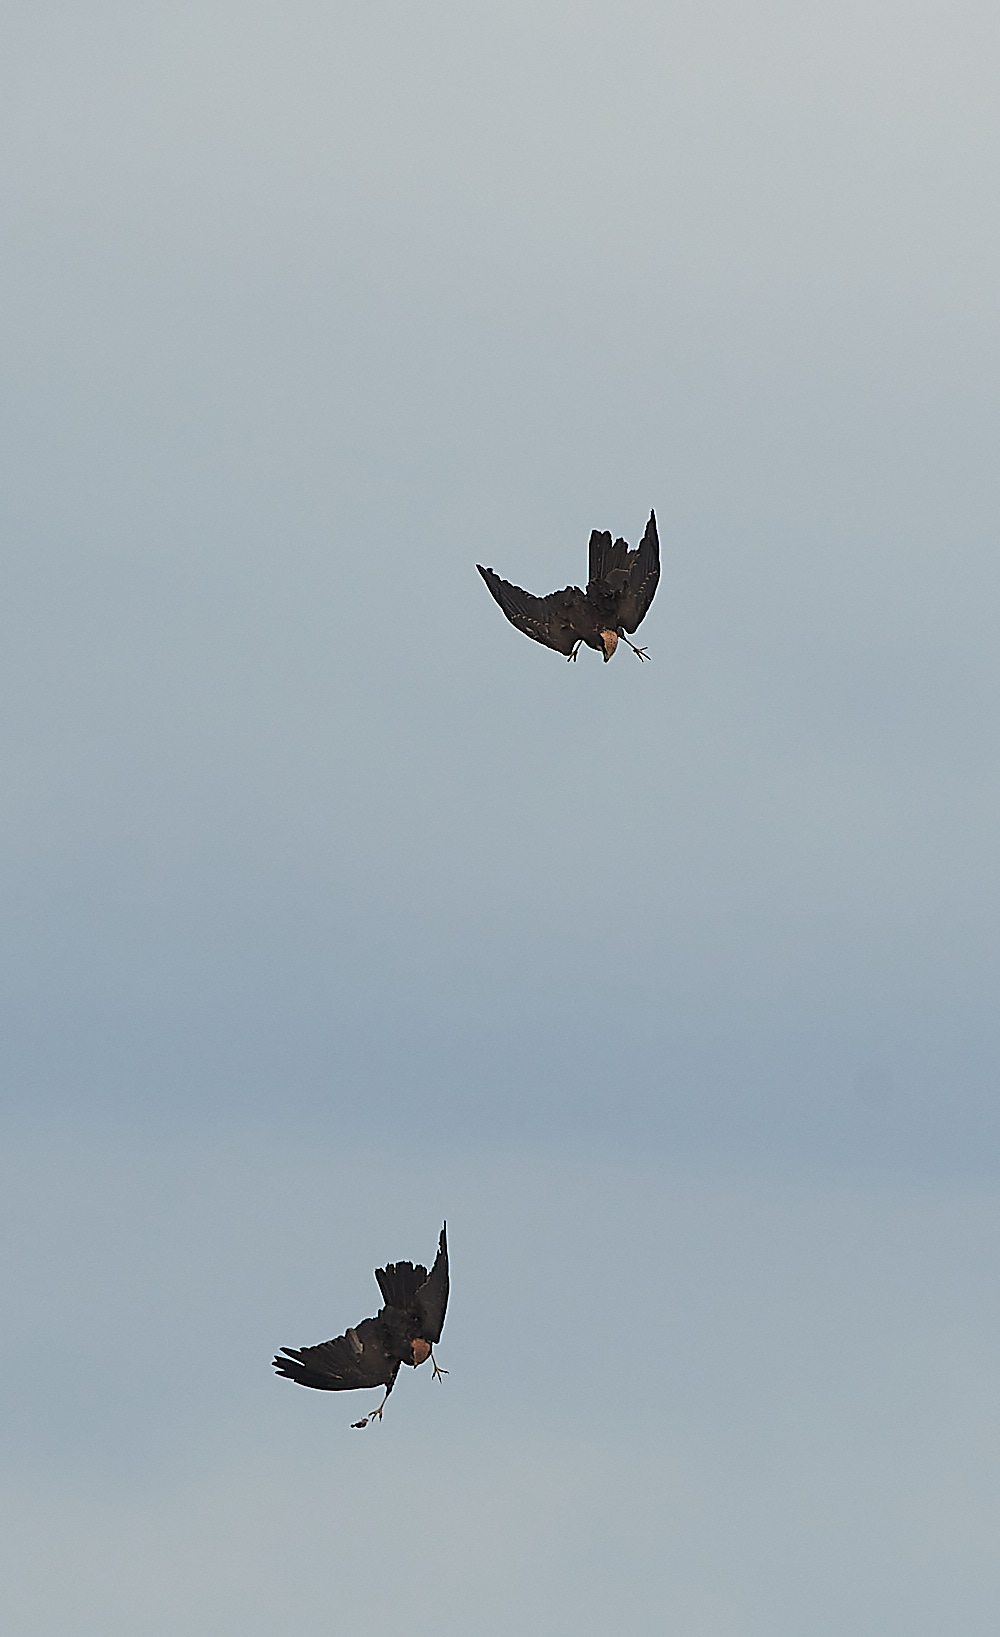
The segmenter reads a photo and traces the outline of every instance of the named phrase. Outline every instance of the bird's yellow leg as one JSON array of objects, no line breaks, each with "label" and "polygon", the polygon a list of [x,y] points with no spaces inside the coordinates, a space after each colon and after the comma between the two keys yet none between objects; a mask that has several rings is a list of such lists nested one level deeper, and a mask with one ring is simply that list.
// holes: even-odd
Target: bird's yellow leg
[{"label": "bird's yellow leg", "polygon": [[642,662],[648,658],[648,649],[644,647],[641,648],[631,643],[627,636],[622,635],[622,638]]},{"label": "bird's yellow leg", "polygon": [[432,1349],[430,1355],[433,1368],[433,1379],[441,1379],[450,1372],[439,1367],[433,1353]]}]

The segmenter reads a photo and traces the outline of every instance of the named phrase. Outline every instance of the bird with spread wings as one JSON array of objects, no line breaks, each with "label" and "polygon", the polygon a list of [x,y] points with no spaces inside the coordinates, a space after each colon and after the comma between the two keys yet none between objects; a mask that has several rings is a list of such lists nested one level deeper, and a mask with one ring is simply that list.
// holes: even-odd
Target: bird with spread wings
[{"label": "bird with spread wings", "polygon": [[575,660],[582,643],[600,652],[607,663],[621,638],[644,661],[648,651],[631,643],[627,633],[634,633],[651,606],[660,575],[659,548],[655,517],[652,511],[641,542],[632,552],[621,537],[613,542],[610,532],[592,531],[589,549],[589,576],[586,592],[573,585],[539,598],[500,578],[492,569],[476,565],[490,592],[510,622],[529,637]]},{"label": "bird with spread wings", "polygon": [[441,1231],[437,1256],[429,1274],[425,1266],[401,1262],[374,1270],[384,1304],[375,1318],[368,1318],[333,1340],[300,1349],[281,1348],[272,1363],[278,1374],[299,1384],[321,1390],[336,1391],[385,1386],[385,1394],[378,1407],[352,1426],[364,1428],[370,1420],[380,1419],[402,1363],[414,1368],[431,1358],[435,1380],[446,1374],[433,1357],[433,1345],[439,1340],[443,1327],[449,1292],[448,1256],[445,1224]]}]

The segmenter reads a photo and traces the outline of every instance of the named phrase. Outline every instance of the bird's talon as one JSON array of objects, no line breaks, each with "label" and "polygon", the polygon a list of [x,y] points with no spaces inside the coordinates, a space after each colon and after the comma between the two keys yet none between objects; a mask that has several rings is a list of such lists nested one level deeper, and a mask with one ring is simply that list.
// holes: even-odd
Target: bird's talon
[{"label": "bird's talon", "polygon": [[628,638],[623,636],[623,640],[637,656],[642,662],[648,658],[648,647],[639,647],[631,643]]}]

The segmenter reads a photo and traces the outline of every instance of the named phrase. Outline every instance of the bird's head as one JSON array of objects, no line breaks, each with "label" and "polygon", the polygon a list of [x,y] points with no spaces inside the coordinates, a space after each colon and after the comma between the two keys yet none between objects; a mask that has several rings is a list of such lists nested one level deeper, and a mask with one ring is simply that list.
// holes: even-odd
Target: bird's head
[{"label": "bird's head", "polygon": [[416,1338],[411,1343],[414,1367],[418,1366],[424,1362],[430,1356],[431,1350],[431,1345],[425,1338]]},{"label": "bird's head", "polygon": [[600,635],[603,647],[603,656],[605,664],[609,661],[615,651],[619,640],[617,631],[607,629],[601,631]]}]

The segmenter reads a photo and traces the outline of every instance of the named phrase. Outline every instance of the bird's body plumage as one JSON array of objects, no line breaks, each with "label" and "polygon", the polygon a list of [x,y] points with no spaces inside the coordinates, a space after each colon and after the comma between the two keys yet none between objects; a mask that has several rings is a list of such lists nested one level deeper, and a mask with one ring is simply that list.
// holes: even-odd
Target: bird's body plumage
[{"label": "bird's body plumage", "polygon": [[[527,636],[573,659],[581,643],[601,652],[606,662],[611,657],[619,638],[635,631],[649,609],[660,577],[659,550],[655,516],[652,512],[641,543],[631,552],[623,538],[613,541],[610,532],[592,531],[589,549],[589,576],[586,592],[573,585],[540,598],[500,578],[492,569],[476,565],[486,585],[509,621]],[[629,644],[643,658],[645,652]]]},{"label": "bird's body plumage", "polygon": [[449,1292],[449,1279],[446,1228],[442,1227],[438,1251],[431,1273],[422,1265],[402,1262],[376,1269],[375,1275],[385,1304],[374,1318],[368,1318],[335,1339],[300,1349],[282,1348],[273,1360],[276,1373],[299,1384],[327,1392],[384,1386],[388,1398],[402,1363],[415,1367],[427,1359],[443,1328]]}]

